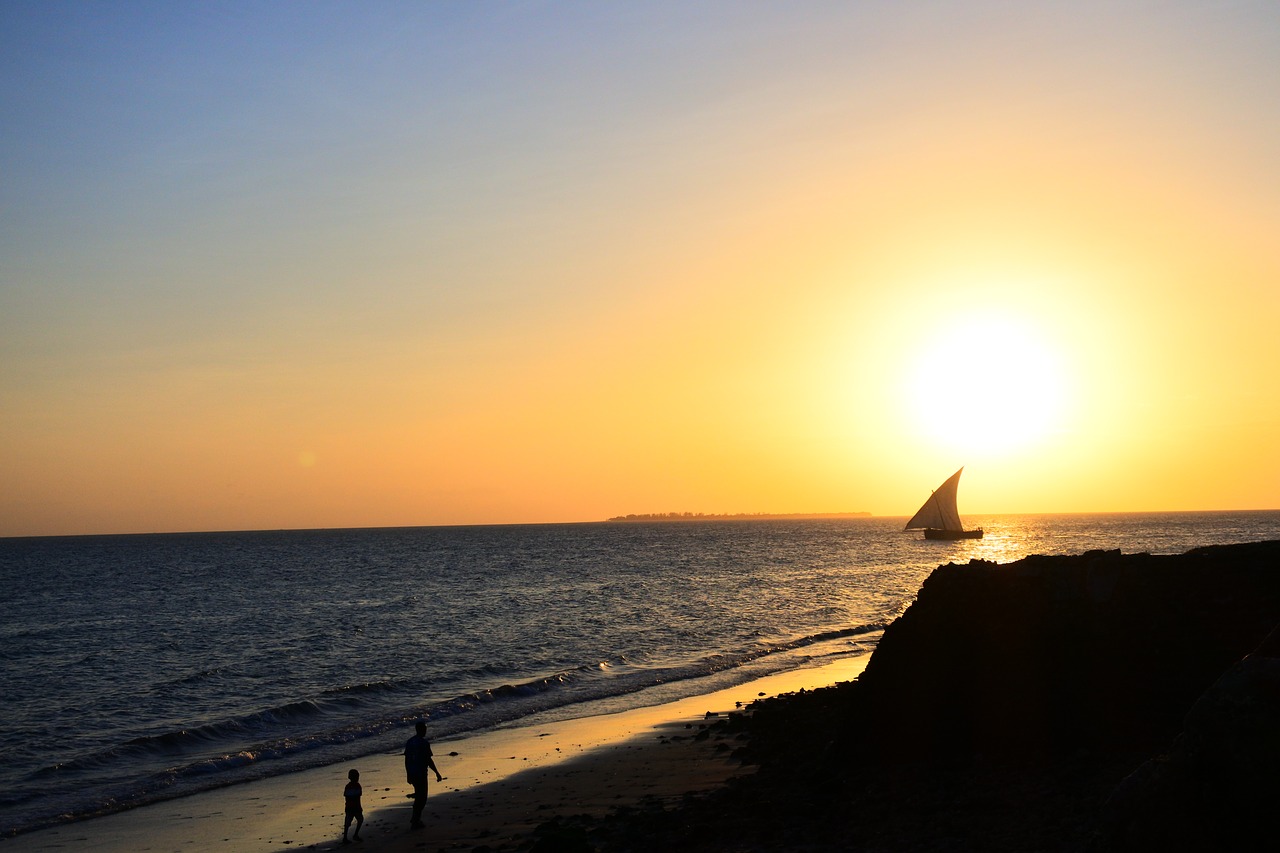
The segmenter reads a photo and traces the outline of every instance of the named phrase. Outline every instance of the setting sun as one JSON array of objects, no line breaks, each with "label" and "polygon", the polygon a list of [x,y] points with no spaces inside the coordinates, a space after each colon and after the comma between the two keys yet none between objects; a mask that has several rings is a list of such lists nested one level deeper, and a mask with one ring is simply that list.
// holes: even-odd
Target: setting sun
[{"label": "setting sun", "polygon": [[1007,315],[984,316],[978,312],[957,319],[923,337],[914,363],[910,365],[903,390],[915,429],[927,441],[962,453],[975,451],[990,454],[1022,450],[1041,441],[1059,427],[1067,393],[1061,354],[1052,350],[1043,335],[1026,322]]}]

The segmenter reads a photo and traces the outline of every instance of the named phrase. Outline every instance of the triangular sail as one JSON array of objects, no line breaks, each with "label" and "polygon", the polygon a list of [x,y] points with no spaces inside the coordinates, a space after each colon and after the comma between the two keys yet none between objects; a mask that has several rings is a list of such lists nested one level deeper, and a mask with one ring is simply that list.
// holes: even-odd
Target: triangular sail
[{"label": "triangular sail", "polygon": [[957,507],[958,482],[963,469],[962,467],[939,487],[905,526],[903,530],[927,528],[950,530],[963,530]]}]

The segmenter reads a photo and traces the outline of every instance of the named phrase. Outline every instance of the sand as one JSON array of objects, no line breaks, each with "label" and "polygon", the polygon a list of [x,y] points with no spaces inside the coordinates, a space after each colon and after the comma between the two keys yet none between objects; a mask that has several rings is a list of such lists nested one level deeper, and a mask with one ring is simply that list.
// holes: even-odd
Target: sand
[{"label": "sand", "polygon": [[[723,715],[758,698],[816,688],[856,678],[866,664],[866,657],[773,676],[740,686],[662,705],[532,727],[517,727],[432,744],[445,782],[433,783],[422,830],[409,829],[410,802],[400,755],[374,755],[354,761],[226,788],[20,836],[0,843],[3,852],[93,850],[107,853],[223,850],[227,851],[354,850],[395,852],[513,848],[536,828],[556,818],[585,814],[600,816],[615,808],[655,798],[668,802],[721,785],[736,774],[752,772],[730,756],[735,744],[705,735],[709,715]],[[352,766],[360,770],[365,820],[360,843],[342,845],[343,789]]]}]

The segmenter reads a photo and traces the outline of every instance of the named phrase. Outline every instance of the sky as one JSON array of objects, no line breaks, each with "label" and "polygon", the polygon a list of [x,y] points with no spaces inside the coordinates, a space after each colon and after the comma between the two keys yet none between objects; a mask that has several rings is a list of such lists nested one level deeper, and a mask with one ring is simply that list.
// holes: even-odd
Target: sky
[{"label": "sky", "polygon": [[0,536],[176,531],[582,521],[639,512],[854,512],[907,516],[961,465],[961,514],[1280,508],[1280,20],[1275,2],[873,2],[419,3],[79,2],[8,0],[0,5]]}]

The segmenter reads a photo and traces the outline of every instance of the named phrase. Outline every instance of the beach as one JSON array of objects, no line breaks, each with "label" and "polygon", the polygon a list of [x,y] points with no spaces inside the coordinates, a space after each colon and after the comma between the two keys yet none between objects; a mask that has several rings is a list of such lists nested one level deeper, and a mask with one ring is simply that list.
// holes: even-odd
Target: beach
[{"label": "beach", "polygon": [[412,831],[400,747],[413,730],[409,722],[377,753],[18,835],[0,843],[11,851],[333,850],[342,846],[342,793],[350,768],[360,770],[366,823],[357,849],[385,851],[489,850],[712,851],[1030,851],[1265,851],[1280,759],[1274,734],[1280,711],[1280,540],[1196,548],[1179,555],[1123,554],[1118,550],[1027,557],[1005,565],[978,559],[936,567],[906,611],[885,628],[873,653],[788,671],[680,699],[599,713],[529,715],[520,721],[435,739],[435,757],[445,779],[432,787],[422,830]]},{"label": "beach", "polygon": [[940,562],[979,559],[1005,564],[1031,553],[1067,553],[1096,548],[1173,553],[1198,544],[1280,538],[1280,512],[980,518],[985,538],[944,546],[900,533],[901,519],[839,519],[228,533],[0,540],[0,572],[15,596],[5,621],[5,710],[0,725],[0,840],[161,802],[401,750],[414,720],[427,719],[431,740],[445,743],[487,731],[652,706],[836,659],[865,657]]},{"label": "beach", "polygon": [[559,818],[586,815],[598,818],[617,808],[656,800],[676,804],[687,794],[711,790],[735,775],[752,772],[731,754],[736,745],[726,734],[708,735],[708,725],[756,699],[809,690],[856,678],[866,664],[866,657],[825,666],[783,673],[724,690],[651,707],[548,724],[513,727],[433,744],[436,762],[446,780],[432,784],[423,830],[409,830],[410,802],[400,755],[380,754],[355,761],[243,784],[22,835],[0,842],[8,852],[90,850],[108,853],[208,850],[261,851],[342,849],[343,789],[351,766],[360,769],[365,820],[361,843],[345,847],[373,851],[469,850],[483,845],[495,850],[514,848],[538,828]]}]

